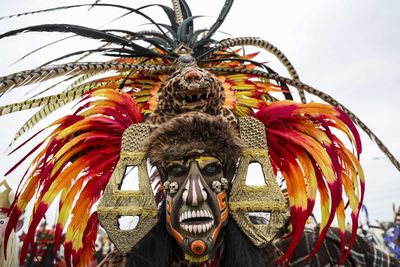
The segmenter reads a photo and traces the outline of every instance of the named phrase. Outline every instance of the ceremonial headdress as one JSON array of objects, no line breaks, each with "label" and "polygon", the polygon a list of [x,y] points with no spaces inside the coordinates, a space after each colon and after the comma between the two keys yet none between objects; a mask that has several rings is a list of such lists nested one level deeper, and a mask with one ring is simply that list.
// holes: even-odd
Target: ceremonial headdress
[{"label": "ceremonial headdress", "polygon": [[[151,5],[138,8],[96,2],[90,5],[73,5],[13,15],[9,17],[87,7],[101,7],[116,8],[145,18],[156,30],[133,31],[122,29],[101,30],[70,24],[47,24],[30,26],[0,34],[0,40],[28,32],[66,32],[101,42],[102,46],[60,56],[35,69],[18,72],[0,78],[0,95],[7,98],[7,92],[25,85],[36,84],[45,86],[43,82],[62,77],[61,84],[70,83],[62,93],[47,94],[60,85],[59,80],[40,91],[35,98],[0,106],[0,115],[38,107],[39,111],[25,122],[16,135],[14,142],[38,122],[69,102],[80,100],[73,112],[49,124],[50,134],[28,151],[23,159],[10,169],[7,175],[20,165],[30,154],[37,153],[19,188],[16,201],[11,208],[7,237],[30,201],[35,201],[30,226],[21,251],[21,261],[25,258],[29,244],[33,239],[35,230],[51,204],[60,196],[55,238],[55,250],[59,247],[65,231],[65,250],[67,263],[87,263],[93,252],[98,222],[98,213],[92,208],[112,184],[110,179],[123,163],[134,151],[136,159],[145,160],[143,144],[148,141],[147,154],[156,165],[175,153],[186,153],[194,142],[208,152],[228,161],[236,157],[237,138],[232,129],[246,129],[245,148],[249,161],[267,160],[273,175],[281,174],[285,180],[289,197],[293,241],[281,262],[290,258],[303,232],[304,226],[314,207],[317,194],[320,194],[322,215],[321,231],[313,253],[320,247],[329,227],[336,215],[342,236],[342,249],[353,244],[357,226],[357,218],[364,196],[364,177],[359,161],[361,146],[356,126],[365,131],[400,171],[400,164],[370,129],[353,113],[328,94],[301,82],[294,67],[282,52],[268,41],[252,37],[243,37],[218,40],[213,38],[233,4],[233,0],[226,0],[217,19],[208,29],[195,29],[195,18],[185,0],[172,0],[173,8],[162,5]],[[216,118],[206,120],[210,127],[195,135],[193,131],[185,135],[187,129],[177,132],[188,141],[169,153],[162,148],[179,139],[167,133],[182,126],[168,121],[185,112],[202,112]],[[289,72],[290,78],[279,75],[266,64],[257,60],[258,53],[246,54],[239,48],[249,46],[271,54],[277,58]],[[160,22],[145,13],[149,6],[161,8],[170,24]],[[352,236],[347,243],[345,236],[345,211],[351,208]],[[112,59],[96,62],[83,62],[87,55],[105,55]],[[305,92],[316,96],[326,103],[306,103]],[[228,124],[231,130],[219,132],[219,119]],[[295,102],[290,87],[296,88],[299,94],[300,103]],[[218,134],[224,135],[225,145],[213,143]],[[60,60],[65,60],[78,55],[82,58],[57,65]],[[203,119],[200,115],[191,119],[192,126]],[[160,135],[146,140],[151,130]],[[129,137],[132,144],[124,146],[124,136]],[[340,137],[342,133],[351,141],[348,145]],[[240,121],[241,117],[253,117],[251,121]],[[31,144],[40,131],[27,141]],[[156,213],[156,207],[152,205],[150,214]],[[240,194],[233,189],[233,199]],[[255,237],[254,244],[264,244]],[[27,147],[25,143],[14,150]],[[142,134],[136,137],[129,131]],[[157,128],[164,124],[166,128]]]}]

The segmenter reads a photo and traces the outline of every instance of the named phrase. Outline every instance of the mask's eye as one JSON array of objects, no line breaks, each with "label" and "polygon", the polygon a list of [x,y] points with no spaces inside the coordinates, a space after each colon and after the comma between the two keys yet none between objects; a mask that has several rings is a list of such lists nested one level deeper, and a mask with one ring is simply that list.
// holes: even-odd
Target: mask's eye
[{"label": "mask's eye", "polygon": [[181,177],[187,174],[188,170],[185,166],[176,164],[173,165],[168,167],[167,170],[168,174],[174,177]]},{"label": "mask's eye", "polygon": [[1,219],[0,224],[4,224],[4,221],[2,220]]},{"label": "mask's eye", "polygon": [[214,162],[215,163],[211,163],[205,166],[202,170],[203,175],[209,176],[213,176],[218,174],[221,173],[222,169],[222,167],[220,163]]}]

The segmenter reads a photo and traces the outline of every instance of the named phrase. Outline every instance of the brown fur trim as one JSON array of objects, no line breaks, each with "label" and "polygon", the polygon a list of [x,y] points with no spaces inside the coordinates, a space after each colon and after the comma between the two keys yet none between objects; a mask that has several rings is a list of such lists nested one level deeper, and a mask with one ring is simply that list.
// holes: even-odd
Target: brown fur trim
[{"label": "brown fur trim", "polygon": [[237,131],[218,117],[198,112],[189,112],[177,116],[156,128],[147,140],[145,145],[146,157],[149,158],[151,163],[159,167],[164,167],[166,162],[176,159],[181,159],[188,156],[202,154],[206,154],[214,156],[220,159],[223,164],[230,164],[238,160],[242,147],[242,142],[239,137]]}]

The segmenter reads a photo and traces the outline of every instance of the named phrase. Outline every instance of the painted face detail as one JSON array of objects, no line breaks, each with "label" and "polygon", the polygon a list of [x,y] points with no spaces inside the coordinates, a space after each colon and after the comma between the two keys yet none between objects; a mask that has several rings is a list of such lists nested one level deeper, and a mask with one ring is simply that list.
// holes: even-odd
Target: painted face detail
[{"label": "painted face detail", "polygon": [[[209,255],[213,255],[218,235],[222,227],[226,224],[228,216],[226,187],[221,184],[227,184],[227,180],[223,176],[222,165],[217,158],[205,156],[193,157],[188,159],[170,162],[166,168],[168,179],[163,185],[167,193],[167,223],[169,233],[177,240],[185,254],[185,258],[191,262],[203,262],[209,259]],[[221,185],[219,190],[211,189],[216,182]],[[178,186],[178,190],[171,190],[171,186],[175,182]]]}]

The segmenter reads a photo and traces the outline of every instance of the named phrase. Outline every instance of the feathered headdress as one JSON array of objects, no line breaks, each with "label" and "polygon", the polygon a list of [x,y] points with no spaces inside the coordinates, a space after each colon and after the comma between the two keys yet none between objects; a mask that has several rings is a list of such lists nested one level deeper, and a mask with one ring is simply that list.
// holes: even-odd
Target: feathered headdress
[{"label": "feathered headdress", "polygon": [[[16,135],[14,141],[51,113],[70,102],[79,100],[77,107],[72,113],[50,124],[51,133],[31,149],[6,175],[12,172],[32,153],[36,155],[20,184],[15,201],[10,212],[11,219],[7,228],[6,239],[29,202],[34,201],[32,219],[21,252],[21,262],[25,258],[29,244],[33,241],[35,230],[51,204],[59,197],[55,250],[58,248],[65,232],[65,251],[67,263],[71,265],[71,254],[74,264],[86,264],[92,255],[98,222],[96,211],[92,208],[100,198],[118,160],[122,134],[131,124],[141,122],[158,107],[160,90],[177,73],[189,66],[206,71],[218,80],[217,88],[222,88],[223,108],[238,116],[254,116],[264,124],[269,148],[269,155],[275,172],[283,176],[287,185],[293,229],[293,241],[281,262],[290,258],[302,233],[307,219],[313,211],[317,193],[321,196],[322,230],[312,255],[316,252],[335,216],[342,232],[342,245],[343,259],[348,255],[345,251],[345,209],[350,206],[353,225],[353,235],[347,245],[352,246],[357,228],[357,218],[363,200],[364,188],[364,176],[358,160],[361,149],[360,139],[355,124],[365,131],[400,171],[400,164],[386,147],[358,117],[329,95],[301,82],[292,64],[277,47],[260,38],[244,37],[215,40],[214,36],[231,8],[233,0],[226,0],[215,23],[207,29],[195,30],[194,23],[197,17],[193,15],[185,0],[172,0],[173,8],[158,4],[132,8],[120,5],[101,3],[67,6],[12,15],[7,18],[38,13],[85,7],[100,7],[117,8],[144,18],[157,30],[132,31],[113,29],[101,30],[70,24],[47,24],[30,26],[0,34],[0,40],[28,32],[54,32],[71,33],[86,38],[98,40],[102,45],[98,48],[79,51],[58,57],[35,69],[18,72],[0,78],[0,96],[6,97],[9,90],[20,90],[20,86],[37,84],[62,76],[62,80],[45,89],[34,98],[0,107],[0,115],[38,107],[39,111],[25,122]],[[262,53],[268,52],[277,58],[289,72],[290,78],[282,77],[265,64],[256,60],[259,53],[243,54],[239,48],[248,46],[256,48]],[[152,6],[161,8],[169,20],[169,24],[161,23],[146,14],[145,9]],[[82,62],[87,55],[104,55],[110,57],[110,61]],[[306,103],[305,92],[316,96],[326,103]],[[48,93],[67,82],[69,86],[61,93],[41,96],[42,92]],[[297,88],[302,103],[294,102],[289,86]],[[56,62],[80,55],[78,60],[56,65]],[[342,134],[348,137],[352,146],[347,146],[341,138]],[[15,150],[33,142],[33,138],[39,136],[39,132]],[[285,100],[280,100],[273,92],[281,92]]]}]

